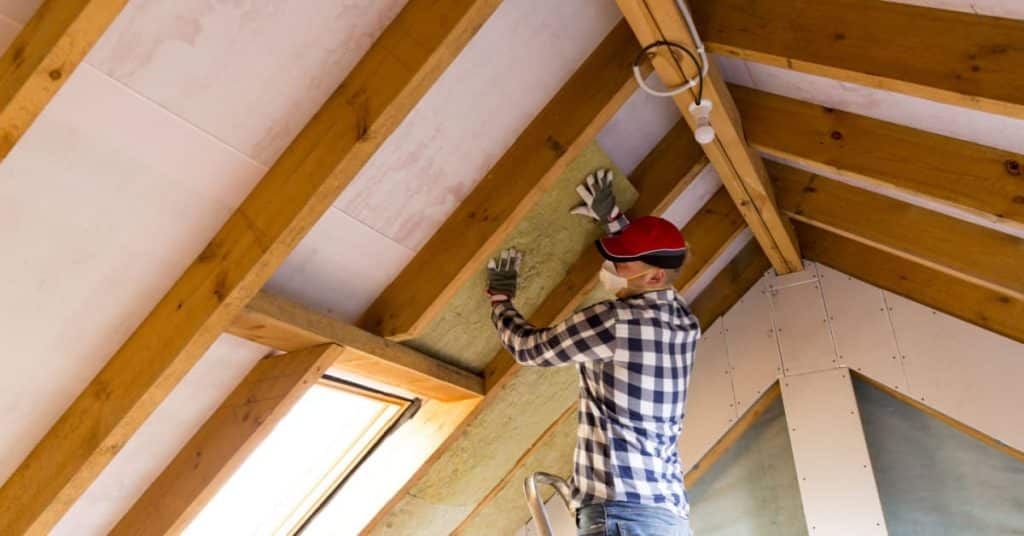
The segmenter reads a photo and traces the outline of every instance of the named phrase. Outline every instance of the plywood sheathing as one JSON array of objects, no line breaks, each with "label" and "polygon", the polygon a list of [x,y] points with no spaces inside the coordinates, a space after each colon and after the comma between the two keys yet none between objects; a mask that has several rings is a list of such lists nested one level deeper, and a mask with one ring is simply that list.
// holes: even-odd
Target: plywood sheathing
[{"label": "plywood sheathing", "polygon": [[[521,313],[529,317],[582,253],[603,231],[593,220],[568,214],[580,201],[575,189],[586,175],[600,168],[614,168],[617,178],[614,184],[620,207],[624,210],[631,206],[639,195],[596,142],[586,147],[557,180],[536,206],[510,234],[502,247],[514,247],[524,252],[520,287],[515,302]],[[485,297],[486,278],[482,269],[479,276],[471,279],[459,290],[443,311],[421,336],[408,342],[410,346],[455,365],[478,372],[482,371],[500,348],[490,317],[490,306]]]}]

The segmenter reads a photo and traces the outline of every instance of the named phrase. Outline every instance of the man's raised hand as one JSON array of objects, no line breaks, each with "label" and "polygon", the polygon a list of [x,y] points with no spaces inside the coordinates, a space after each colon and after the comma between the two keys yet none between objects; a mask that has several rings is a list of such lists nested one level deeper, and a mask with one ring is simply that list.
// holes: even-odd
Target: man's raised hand
[{"label": "man's raised hand", "polygon": [[603,224],[610,222],[618,218],[620,212],[617,206],[612,186],[614,175],[613,170],[602,168],[587,176],[583,184],[579,185],[576,189],[584,204],[571,209],[571,214],[586,216],[594,219]]},{"label": "man's raised hand", "polygon": [[522,258],[522,253],[514,248],[510,248],[502,251],[498,257],[490,259],[487,266],[488,284],[487,293],[490,297],[492,303],[511,300],[515,296],[518,284],[518,273]]}]

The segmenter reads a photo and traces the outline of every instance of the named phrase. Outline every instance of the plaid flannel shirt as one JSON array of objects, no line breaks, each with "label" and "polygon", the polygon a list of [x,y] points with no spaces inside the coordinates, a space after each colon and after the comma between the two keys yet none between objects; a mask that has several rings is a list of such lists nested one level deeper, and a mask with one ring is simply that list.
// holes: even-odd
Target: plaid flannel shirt
[{"label": "plaid flannel shirt", "polygon": [[663,506],[688,519],[689,510],[677,447],[697,340],[700,336],[699,323],[683,299],[672,289],[651,292],[625,299],[602,302],[581,310],[553,327],[539,328],[530,325],[509,301],[494,303],[492,317],[503,344],[520,364],[539,366],[577,365],[580,386],[579,423],[571,482],[574,506],[611,501],[622,501]]}]

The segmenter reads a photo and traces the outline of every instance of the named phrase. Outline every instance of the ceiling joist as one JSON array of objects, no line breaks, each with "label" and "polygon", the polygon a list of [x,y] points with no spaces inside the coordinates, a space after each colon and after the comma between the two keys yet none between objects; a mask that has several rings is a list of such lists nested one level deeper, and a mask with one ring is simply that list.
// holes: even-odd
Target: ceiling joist
[{"label": "ceiling joist", "polygon": [[761,152],[818,171],[867,182],[884,191],[906,194],[966,212],[986,221],[1024,231],[1024,156],[911,128],[739,86],[732,86],[733,95],[744,122],[749,142]]},{"label": "ceiling joist", "polygon": [[259,361],[240,383],[198,430],[111,531],[111,535],[163,534],[180,533],[215,495],[218,490],[297,402],[342,354],[342,348],[331,343],[289,353],[266,357]]},{"label": "ceiling joist", "polygon": [[630,96],[636,86],[627,66],[640,49],[625,23],[619,22],[534,119],[389,286],[381,293],[361,318],[359,325],[365,329],[396,340],[413,338],[422,332],[468,279],[476,275],[486,261],[584,147],[593,141],[600,130]]},{"label": "ceiling joist", "polygon": [[1024,21],[998,18],[876,0],[707,0],[690,3],[698,29],[711,51],[752,61],[950,104],[1024,119],[1024,78],[1019,71],[1024,59]]},{"label": "ceiling joist", "polygon": [[497,7],[499,0],[411,0],[393,21],[185,272],[23,461],[0,490],[0,534],[44,533],[51,529],[153,411],[162,402],[271,275]]},{"label": "ceiling joist", "polygon": [[0,59],[0,162],[4,159],[121,11],[128,0],[46,0],[36,10],[30,21],[25,25]]},{"label": "ceiling joist", "polygon": [[1017,300],[1024,300],[1024,239],[990,229],[804,171],[777,163],[769,163],[768,168],[776,186],[780,206],[791,218],[829,231],[944,272],[971,283],[983,286]]},{"label": "ceiling joist", "polygon": [[341,321],[316,312],[289,300],[260,291],[246,306],[227,329],[228,333],[283,351],[293,351],[319,344],[332,343],[339,345],[345,350],[333,366],[359,377],[398,387],[423,397],[443,401],[452,401],[483,396],[483,379],[476,374],[459,368]]},{"label": "ceiling joist", "polygon": [[820,228],[797,222],[797,232],[807,258],[826,265],[868,283],[1017,341],[1024,342],[1024,302],[1015,298],[924,265]]},{"label": "ceiling joist", "polygon": [[[778,272],[782,274],[802,270],[802,263],[798,245],[789,221],[778,211],[770,182],[759,155],[748,146],[732,99],[715,65],[710,63],[702,94],[713,105],[710,121],[715,130],[715,139],[702,147],[756,238]],[[675,0],[616,0],[619,7],[642,45],[646,45],[660,41],[677,43],[695,51],[696,46]],[[663,46],[652,51],[657,54],[651,61],[665,87],[677,87],[698,74],[698,67],[691,62],[684,62]],[[696,120],[687,110],[697,97],[697,88],[692,88],[672,97],[685,118],[694,129]]]}]

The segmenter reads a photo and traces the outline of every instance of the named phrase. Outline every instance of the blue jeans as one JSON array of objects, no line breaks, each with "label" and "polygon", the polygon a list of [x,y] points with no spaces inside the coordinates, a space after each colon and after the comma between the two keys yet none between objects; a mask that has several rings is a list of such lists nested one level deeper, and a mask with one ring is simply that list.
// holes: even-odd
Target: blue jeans
[{"label": "blue jeans", "polygon": [[680,517],[669,509],[657,506],[615,501],[585,505],[577,510],[576,517],[579,536],[692,536],[688,520]]}]

